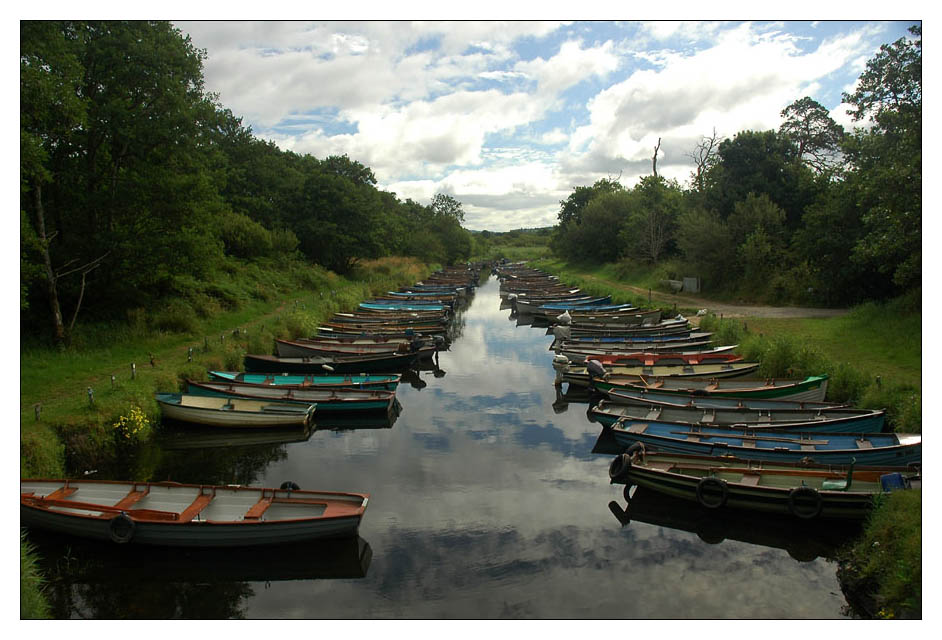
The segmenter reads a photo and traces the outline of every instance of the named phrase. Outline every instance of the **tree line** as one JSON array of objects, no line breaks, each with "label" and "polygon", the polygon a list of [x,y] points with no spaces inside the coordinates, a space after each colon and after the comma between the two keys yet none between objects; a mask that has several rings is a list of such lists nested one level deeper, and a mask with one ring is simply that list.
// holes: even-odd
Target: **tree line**
[{"label": "tree line", "polygon": [[666,268],[673,276],[699,276],[708,290],[780,302],[838,305],[890,298],[921,287],[921,24],[909,28],[911,36],[883,46],[867,64],[853,92],[842,95],[856,126],[847,132],[811,97],[800,98],[781,112],[783,122],[778,130],[740,132],[725,140],[712,131],[687,153],[695,167],[686,186],[657,174],[657,147],[650,174],[628,189],[611,176],[588,186],[577,186],[561,205],[550,245],[556,254],[569,259],[602,263],[622,260],[643,262]]},{"label": "tree line", "polygon": [[302,260],[347,274],[359,260],[390,255],[413,255],[427,262],[447,264],[468,259],[472,249],[471,234],[461,226],[464,216],[460,201],[439,193],[426,205],[378,189],[372,170],[345,155],[320,158],[281,150],[271,142],[260,139],[204,87],[203,64],[207,54],[167,21],[21,21],[20,26],[21,173],[20,268],[21,327],[26,334],[48,329],[58,344],[65,344],[80,310],[86,319],[118,319],[130,308],[147,308],[192,286],[193,280],[209,280],[233,261],[273,264],[285,260]]}]

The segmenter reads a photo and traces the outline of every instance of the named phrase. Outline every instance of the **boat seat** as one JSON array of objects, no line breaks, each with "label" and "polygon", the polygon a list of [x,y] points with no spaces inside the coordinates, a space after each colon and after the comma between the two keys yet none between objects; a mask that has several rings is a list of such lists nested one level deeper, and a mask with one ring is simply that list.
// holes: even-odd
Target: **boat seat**
[{"label": "boat seat", "polygon": [[701,417],[699,422],[703,424],[708,424],[712,423],[715,419],[715,409],[710,411],[705,411]]},{"label": "boat seat", "polygon": [[190,522],[196,517],[211,503],[215,496],[212,494],[201,493],[194,500],[184,511],[182,511],[177,519],[178,522]]},{"label": "boat seat", "polygon": [[645,417],[645,419],[650,420],[657,420],[660,416],[661,412],[661,408],[657,407],[658,408],[652,408]]},{"label": "boat seat", "polygon": [[244,514],[243,520],[257,520],[261,517],[272,503],[273,497],[271,496],[264,496]]},{"label": "boat seat", "polygon": [[740,481],[741,484],[745,484],[751,486],[757,486],[761,478],[761,475],[757,473],[744,473]]},{"label": "boat seat", "polygon": [[119,509],[128,509],[138,502],[149,493],[149,488],[145,488],[142,492],[135,489],[131,490],[127,495],[113,506]]},{"label": "boat seat", "polygon": [[54,500],[63,499],[74,494],[79,488],[72,486],[63,486],[48,494],[43,498],[49,500]]},{"label": "boat seat", "polygon": [[856,445],[858,449],[869,449],[873,448],[873,444],[869,440],[863,439],[856,439]]},{"label": "boat seat", "polygon": [[641,423],[634,423],[626,430],[630,433],[634,433],[639,434],[644,433],[647,429],[648,425]]}]

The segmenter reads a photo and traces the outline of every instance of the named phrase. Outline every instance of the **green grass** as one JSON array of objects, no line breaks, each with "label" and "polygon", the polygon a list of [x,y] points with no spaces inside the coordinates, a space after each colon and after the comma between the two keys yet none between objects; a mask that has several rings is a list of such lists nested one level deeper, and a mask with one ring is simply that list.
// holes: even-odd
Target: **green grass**
[{"label": "green grass", "polygon": [[36,553],[33,547],[25,537],[23,530],[21,530],[20,541],[21,564],[20,575],[20,619],[50,619],[51,617],[49,605],[43,593],[44,582],[38,570]]},{"label": "green grass", "polygon": [[860,538],[841,556],[839,577],[858,597],[853,599],[865,602],[864,611],[858,611],[865,616],[885,619],[922,618],[921,570],[922,566],[921,555],[922,540],[921,533],[921,490],[898,491],[881,498],[871,515]]},{"label": "green grass", "polygon": [[[240,369],[244,353],[272,353],[274,339],[309,335],[315,327],[336,311],[354,308],[358,302],[372,294],[421,279],[431,270],[412,259],[389,258],[361,264],[356,273],[359,279],[346,279],[313,266],[295,273],[293,289],[281,272],[271,274],[271,280],[281,279],[272,296],[244,298],[244,306],[197,319],[196,330],[182,333],[154,329],[148,319],[137,318],[126,326],[84,328],[83,333],[96,333],[94,339],[79,339],[65,352],[28,345],[21,350],[21,476],[58,476],[64,473],[67,455],[84,457],[91,463],[114,456],[121,441],[115,437],[114,423],[134,407],[142,409],[151,423],[157,423],[158,409],[153,394],[157,391],[177,391],[185,378],[205,379],[207,369]],[[147,469],[139,467],[126,471],[143,480]],[[41,405],[40,418],[36,420],[35,405]],[[92,403],[86,390],[92,388]]]}]

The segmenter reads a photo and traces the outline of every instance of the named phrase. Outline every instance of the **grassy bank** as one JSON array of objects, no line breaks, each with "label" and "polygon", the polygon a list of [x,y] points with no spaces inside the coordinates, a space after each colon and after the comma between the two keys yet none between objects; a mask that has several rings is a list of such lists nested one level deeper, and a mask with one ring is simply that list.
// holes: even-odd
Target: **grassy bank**
[{"label": "grassy bank", "polygon": [[295,265],[269,270],[247,267],[212,285],[218,296],[207,296],[201,291],[170,301],[160,309],[134,312],[125,323],[84,327],[76,333],[71,347],[64,352],[36,344],[24,344],[21,351],[21,476],[62,476],[68,459],[81,460],[90,468],[115,457],[120,447],[148,438],[159,411],[152,395],[157,391],[175,391],[185,378],[204,379],[208,369],[241,370],[245,353],[271,353],[274,339],[311,335],[319,323],[338,310],[353,308],[361,300],[373,294],[420,280],[432,269],[411,259],[386,258],[361,264],[348,279],[314,266]]}]

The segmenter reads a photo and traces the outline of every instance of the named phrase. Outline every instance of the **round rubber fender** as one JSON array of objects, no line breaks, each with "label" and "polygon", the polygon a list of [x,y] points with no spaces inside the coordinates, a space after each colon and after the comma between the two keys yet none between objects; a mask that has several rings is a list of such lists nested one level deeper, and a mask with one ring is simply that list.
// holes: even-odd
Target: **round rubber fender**
[{"label": "round rubber fender", "polygon": [[[699,504],[708,509],[717,509],[722,507],[727,503],[729,489],[726,481],[713,477],[705,477],[698,482],[696,490],[696,496]],[[710,493],[714,490],[719,490],[719,495],[718,499],[712,499]]]},{"label": "round rubber fender", "polygon": [[613,482],[621,480],[626,478],[631,466],[630,455],[627,453],[622,453],[614,458],[610,464],[609,471],[610,478]]},{"label": "round rubber fender", "polygon": [[136,524],[133,519],[124,512],[121,512],[111,519],[109,523],[109,531],[111,539],[115,542],[121,544],[128,543],[133,538],[136,528]]},{"label": "round rubber fender", "polygon": [[289,491],[300,490],[299,485],[292,481],[285,481],[280,485],[280,489]]},{"label": "round rubber fender", "polygon": [[[788,508],[790,513],[795,516],[802,519],[813,519],[820,515],[823,507],[823,501],[818,491],[811,487],[805,486],[791,488],[788,495]],[[810,498],[811,504],[809,509],[798,503]]]}]

